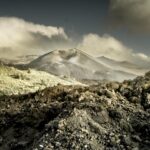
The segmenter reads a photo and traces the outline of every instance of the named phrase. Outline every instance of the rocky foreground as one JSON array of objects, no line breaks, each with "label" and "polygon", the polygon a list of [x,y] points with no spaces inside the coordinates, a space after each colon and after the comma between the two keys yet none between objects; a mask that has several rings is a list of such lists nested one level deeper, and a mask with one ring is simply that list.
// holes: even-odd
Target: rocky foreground
[{"label": "rocky foreground", "polygon": [[42,91],[30,94],[18,96],[0,96],[0,149],[3,150],[149,150],[150,148],[150,72],[143,77],[139,77],[132,81],[125,81],[122,83],[113,82],[105,83],[101,83],[97,85],[91,85],[86,87],[80,86],[64,86],[60,85],[46,89]]}]

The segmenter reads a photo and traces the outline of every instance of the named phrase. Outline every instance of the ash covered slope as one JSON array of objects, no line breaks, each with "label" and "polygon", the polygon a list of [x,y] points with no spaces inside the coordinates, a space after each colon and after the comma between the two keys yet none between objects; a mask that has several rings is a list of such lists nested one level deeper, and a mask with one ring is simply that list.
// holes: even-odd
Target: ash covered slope
[{"label": "ash covered slope", "polygon": [[82,86],[59,86],[46,89],[37,93],[20,96],[10,97],[1,97],[0,106],[0,149],[11,150],[9,149],[22,150],[44,150],[48,149],[53,150],[65,150],[69,149],[76,150],[76,149],[83,150],[125,149],[129,150],[134,149],[139,149],[150,150],[150,76],[150,72],[143,77],[139,77],[132,81],[125,81],[122,83],[113,82],[105,83],[95,86],[84,87]]},{"label": "ash covered slope", "polygon": [[91,56],[80,50],[76,49],[71,49],[69,50],[56,50],[46,54],[31,62],[28,66],[29,67],[44,71],[61,76],[62,75],[63,75],[75,78],[79,80],[86,79],[103,80],[101,79],[111,80],[115,80],[122,81],[126,79],[131,79],[137,76],[131,73],[125,72],[121,70],[114,70],[112,65],[111,67],[106,64],[102,62],[100,62],[95,58]]},{"label": "ash covered slope", "polygon": [[111,67],[113,67],[114,70],[118,70],[127,72],[133,74],[137,75],[138,76],[143,75],[150,70],[146,69],[148,68],[143,68],[135,64],[125,61],[117,61],[103,56],[101,57],[97,57],[97,58],[100,62],[100,63],[102,62],[108,66]]},{"label": "ash covered slope", "polygon": [[69,79],[62,79],[53,75],[40,71],[36,71],[31,69],[22,71],[17,69],[13,67],[9,67],[5,65],[1,64],[0,65],[0,95],[8,95],[19,94],[23,94],[31,92],[34,92],[38,90],[44,89],[44,88],[57,85],[58,83],[61,84],[67,85],[76,84],[80,84],[80,83],[74,80]]}]

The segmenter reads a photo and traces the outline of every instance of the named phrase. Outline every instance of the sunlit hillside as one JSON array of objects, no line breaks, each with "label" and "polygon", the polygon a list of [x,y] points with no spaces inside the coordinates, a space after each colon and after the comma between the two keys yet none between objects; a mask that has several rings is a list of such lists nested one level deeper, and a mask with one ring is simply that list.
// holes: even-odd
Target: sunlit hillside
[{"label": "sunlit hillside", "polygon": [[8,67],[3,65],[0,65],[0,95],[6,95],[19,94],[23,94],[31,92],[34,92],[38,90],[45,89],[43,88],[54,86],[58,84],[70,85],[73,84],[80,84],[80,83],[75,81],[75,80],[68,79],[66,78],[62,79],[53,75],[40,71],[38,71],[30,69],[22,71],[12,67]]}]

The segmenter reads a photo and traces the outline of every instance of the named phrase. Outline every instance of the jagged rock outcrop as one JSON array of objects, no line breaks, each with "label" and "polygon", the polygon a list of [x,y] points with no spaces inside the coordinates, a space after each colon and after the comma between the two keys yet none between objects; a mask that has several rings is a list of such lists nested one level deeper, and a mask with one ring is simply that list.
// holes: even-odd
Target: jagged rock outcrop
[{"label": "jagged rock outcrop", "polygon": [[150,150],[150,72],[143,77],[139,77],[131,81],[124,81],[123,83],[113,82],[104,82],[97,85],[92,85],[84,87],[82,86],[63,86],[61,85],[53,87],[34,93],[25,95],[6,97],[7,96],[0,97],[0,149],[10,150],[8,149],[23,150],[69,150],[67,149],[76,150],[110,150],[114,149],[121,150]]}]

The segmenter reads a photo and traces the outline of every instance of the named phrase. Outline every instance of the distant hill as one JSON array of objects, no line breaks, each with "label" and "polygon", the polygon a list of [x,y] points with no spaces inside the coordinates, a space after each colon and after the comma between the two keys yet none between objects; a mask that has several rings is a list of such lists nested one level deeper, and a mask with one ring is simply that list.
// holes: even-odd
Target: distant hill
[{"label": "distant hill", "polygon": [[114,69],[114,67],[110,66],[103,61],[101,61],[98,59],[89,55],[82,51],[77,49],[71,49],[69,50],[58,50],[52,51],[42,56],[41,56],[30,63],[29,64],[27,67],[29,67],[44,71],[57,75],[62,76],[66,76],[74,78],[80,80],[86,79],[93,80],[91,79],[98,80],[102,80],[104,79],[109,80],[113,80],[122,81],[126,79],[132,79],[137,76],[136,75],[136,74],[129,72],[128,72],[121,70]]},{"label": "distant hill", "polygon": [[145,75],[143,74],[149,70],[147,69],[145,69],[137,65],[127,61],[117,61],[103,56],[101,57],[97,57],[97,59],[101,62],[99,63],[103,63],[109,67],[113,68],[114,70],[118,70],[126,72],[137,75]]}]

